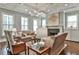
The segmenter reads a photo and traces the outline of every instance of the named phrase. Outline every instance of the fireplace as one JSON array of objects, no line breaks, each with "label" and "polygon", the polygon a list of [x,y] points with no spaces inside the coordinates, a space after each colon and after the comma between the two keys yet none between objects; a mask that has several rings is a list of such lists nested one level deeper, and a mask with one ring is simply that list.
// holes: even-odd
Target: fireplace
[{"label": "fireplace", "polygon": [[48,36],[55,35],[59,33],[60,31],[60,29],[48,29]]},{"label": "fireplace", "polygon": [[62,26],[58,26],[60,25],[56,26],[50,26],[38,28],[36,32],[36,36],[39,38],[42,38],[53,35],[57,35],[58,33],[62,33],[63,31],[63,30]]},{"label": "fireplace", "polygon": [[63,26],[57,25],[59,26],[47,26],[47,28],[48,36],[55,35],[56,35],[61,32],[65,32],[63,30]]}]

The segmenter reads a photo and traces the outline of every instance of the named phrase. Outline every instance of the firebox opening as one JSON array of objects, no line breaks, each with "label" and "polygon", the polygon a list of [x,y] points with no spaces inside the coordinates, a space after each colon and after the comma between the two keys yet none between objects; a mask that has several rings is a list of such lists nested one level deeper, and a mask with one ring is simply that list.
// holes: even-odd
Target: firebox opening
[{"label": "firebox opening", "polygon": [[58,34],[60,30],[58,29],[48,29],[48,36],[55,35],[57,35]]}]

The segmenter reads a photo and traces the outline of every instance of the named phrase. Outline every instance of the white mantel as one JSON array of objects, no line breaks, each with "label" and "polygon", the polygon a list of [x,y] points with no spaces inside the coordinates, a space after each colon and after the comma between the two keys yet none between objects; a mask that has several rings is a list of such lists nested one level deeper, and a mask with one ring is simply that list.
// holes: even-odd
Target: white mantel
[{"label": "white mantel", "polygon": [[64,29],[62,25],[57,25],[53,26],[45,26],[49,29],[60,29],[60,32],[64,32]]}]

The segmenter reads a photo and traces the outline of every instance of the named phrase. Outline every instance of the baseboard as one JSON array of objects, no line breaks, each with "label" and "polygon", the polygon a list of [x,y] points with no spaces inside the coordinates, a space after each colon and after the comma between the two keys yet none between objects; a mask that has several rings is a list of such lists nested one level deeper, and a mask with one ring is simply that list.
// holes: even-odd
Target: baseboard
[{"label": "baseboard", "polygon": [[79,41],[67,40],[66,41],[72,42],[79,43]]}]

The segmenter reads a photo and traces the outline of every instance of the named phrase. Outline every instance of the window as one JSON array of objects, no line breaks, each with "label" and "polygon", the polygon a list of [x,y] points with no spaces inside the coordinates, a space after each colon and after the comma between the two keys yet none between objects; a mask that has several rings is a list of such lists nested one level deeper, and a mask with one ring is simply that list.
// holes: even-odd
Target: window
[{"label": "window", "polygon": [[28,30],[28,18],[24,17],[22,17],[21,20],[21,29],[22,31],[27,30]]},{"label": "window", "polygon": [[5,30],[9,30],[13,28],[13,16],[9,15],[3,15],[3,29]]},{"label": "window", "polygon": [[73,16],[68,16],[67,19],[67,28],[75,28],[76,30],[77,26],[77,15],[71,15]]},{"label": "window", "polygon": [[[6,30],[11,30],[13,27],[13,17],[14,16],[10,15],[3,14],[3,31]],[[4,31],[3,34],[4,36]]]},{"label": "window", "polygon": [[44,18],[42,21],[42,27],[45,27],[46,25],[46,20]]},{"label": "window", "polygon": [[33,20],[33,29],[35,32],[38,27],[37,24],[37,19],[35,20]]}]

